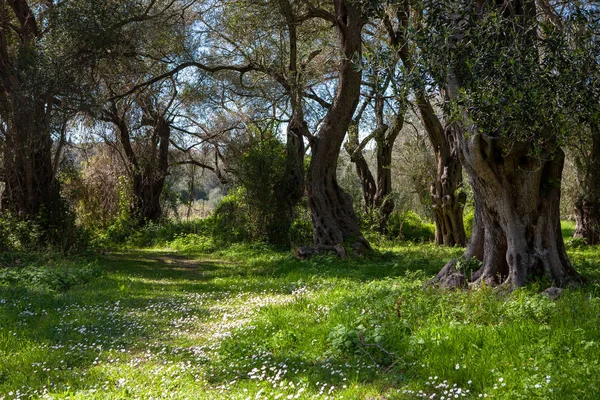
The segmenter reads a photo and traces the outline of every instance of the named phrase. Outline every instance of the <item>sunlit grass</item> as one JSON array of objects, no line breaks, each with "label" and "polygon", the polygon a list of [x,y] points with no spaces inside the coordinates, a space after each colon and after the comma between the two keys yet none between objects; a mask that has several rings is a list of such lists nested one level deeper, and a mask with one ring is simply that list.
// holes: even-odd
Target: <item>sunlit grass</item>
[{"label": "sunlit grass", "polygon": [[[72,265],[59,267],[71,272],[52,273],[75,282],[66,289],[50,283],[54,278],[0,280],[0,398],[32,398],[119,399],[124,398],[289,399],[296,398],[365,399],[458,398],[549,399],[594,399],[600,397],[600,292],[598,282],[600,255],[597,247],[568,247],[573,264],[589,279],[585,288],[567,290],[557,302],[538,294],[545,288],[540,282],[509,294],[486,288],[462,292],[445,292],[423,288],[423,284],[461,250],[409,244],[383,249],[366,259],[339,260],[325,255],[300,263],[289,253],[275,252],[264,246],[235,245],[227,249],[215,249],[208,241],[195,239],[164,249],[131,250],[106,255],[93,265],[104,272],[80,277]],[[89,265],[89,259],[73,265]]]}]

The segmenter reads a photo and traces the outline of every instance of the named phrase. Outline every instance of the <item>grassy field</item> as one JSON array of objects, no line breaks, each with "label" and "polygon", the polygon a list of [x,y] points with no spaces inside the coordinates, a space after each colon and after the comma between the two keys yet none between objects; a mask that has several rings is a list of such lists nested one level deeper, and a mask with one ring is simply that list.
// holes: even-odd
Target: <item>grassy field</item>
[{"label": "grassy field", "polygon": [[542,281],[508,294],[487,288],[461,292],[445,292],[421,287],[450,258],[459,254],[461,249],[443,249],[427,244],[385,248],[364,260],[343,260],[322,256],[300,263],[289,253],[279,253],[260,246],[233,246],[226,250],[215,250],[205,238],[180,238],[167,248],[110,252],[95,260],[58,261],[51,259],[27,269],[0,270],[0,399],[29,398],[108,399],[136,398],[221,399],[303,399],[307,398],[352,399],[472,398],[521,399],[600,399],[600,249],[569,244],[570,259],[589,280],[584,288],[568,290],[555,302],[538,293],[546,287]]}]

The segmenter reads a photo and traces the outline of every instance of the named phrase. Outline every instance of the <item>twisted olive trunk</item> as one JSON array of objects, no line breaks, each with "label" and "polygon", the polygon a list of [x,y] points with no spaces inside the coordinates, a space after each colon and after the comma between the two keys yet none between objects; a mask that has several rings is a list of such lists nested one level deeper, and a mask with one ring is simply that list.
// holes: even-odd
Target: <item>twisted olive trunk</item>
[{"label": "twisted olive trunk", "polygon": [[476,201],[477,210],[473,236],[465,254],[465,260],[474,257],[482,261],[482,267],[466,279],[456,279],[461,273],[457,260],[450,261],[433,280],[445,286],[463,285],[468,280],[477,283],[515,287],[523,286],[531,278],[546,277],[555,286],[562,287],[583,282],[581,276],[572,268],[565,250],[560,227],[560,183],[565,155],[559,150],[553,155],[547,153],[545,158],[530,158],[530,143],[513,143],[510,152],[506,152],[501,139],[477,133],[469,137],[458,135],[464,165],[471,178]]},{"label": "twisted olive trunk", "polygon": [[361,33],[364,22],[358,5],[342,0],[335,0],[335,13],[342,57],[339,66],[339,80],[334,100],[325,117],[317,134],[311,142],[312,156],[307,178],[307,194],[312,220],[314,241],[315,247],[340,245],[347,241],[357,241],[368,247],[368,242],[361,237],[357,218],[352,206],[352,198],[341,190],[337,181],[337,165],[340,149],[360,97],[361,79],[361,72],[359,65],[361,58],[362,42]]}]

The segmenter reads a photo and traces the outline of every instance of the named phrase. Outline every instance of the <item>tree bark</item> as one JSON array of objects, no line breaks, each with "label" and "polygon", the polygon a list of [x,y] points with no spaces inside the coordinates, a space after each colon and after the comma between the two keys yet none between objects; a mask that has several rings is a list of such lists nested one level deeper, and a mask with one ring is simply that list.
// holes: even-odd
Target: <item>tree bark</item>
[{"label": "tree bark", "polygon": [[[464,228],[463,214],[466,196],[461,190],[462,186],[462,168],[458,154],[452,146],[452,129],[448,126],[444,128],[434,110],[428,97],[424,86],[416,86],[415,91],[415,101],[418,107],[420,119],[426,131],[436,159],[436,177],[430,187],[430,195],[435,216],[436,233],[435,238],[436,244],[451,246],[457,245],[466,246],[466,236]],[[389,16],[384,17],[384,24],[388,33],[388,41],[395,48],[407,71],[412,71],[416,69],[410,44],[408,40],[408,30],[411,14],[410,1],[402,1],[396,13],[397,27],[394,27]]]},{"label": "tree bark", "polygon": [[589,245],[594,245],[600,243],[600,180],[596,175],[600,169],[600,128],[595,122],[590,123],[591,133],[591,148],[589,153],[585,152],[581,157],[576,160],[576,164],[579,187],[579,196],[575,204],[576,229],[573,237],[582,239]]},{"label": "tree bark", "polygon": [[[36,45],[36,41],[42,37],[34,13],[25,0],[16,0],[0,4],[0,13],[2,17],[0,23],[0,116],[4,138],[2,159],[2,175],[5,185],[2,208],[10,211],[24,219],[38,219],[49,237],[55,236],[60,226],[64,224],[64,209],[60,196],[59,183],[54,175],[51,130],[51,119],[54,113],[54,96],[51,89],[30,86],[35,85],[24,64],[38,62]],[[37,66],[27,65],[28,68]]]},{"label": "tree bark", "polygon": [[[501,285],[510,289],[523,286],[531,279],[543,277],[551,281],[552,286],[564,287],[583,283],[583,279],[570,264],[565,249],[560,226],[560,201],[562,172],[564,163],[564,154],[558,146],[551,126],[537,126],[536,134],[543,139],[536,142],[521,141],[509,133],[483,132],[471,118],[470,112],[466,109],[459,115],[461,128],[454,131],[454,143],[472,183],[480,223],[476,222],[476,233],[463,258],[450,261],[431,282],[447,287],[466,285],[467,279],[476,284]],[[515,0],[497,3],[499,7],[491,11],[501,10],[503,18],[512,19],[518,18],[520,23],[515,25],[522,35],[535,35],[536,31],[527,23],[536,19],[535,2]],[[459,94],[478,89],[470,87],[473,78],[464,64],[467,60],[460,58],[450,67],[446,84],[446,94],[450,100],[457,99]],[[465,276],[465,268],[474,256],[481,259],[481,267],[470,276]],[[465,42],[469,26],[456,21],[460,35],[455,35],[456,39]],[[497,40],[505,45],[512,38],[506,35],[500,35]],[[535,40],[531,37],[531,55],[536,56]]]},{"label": "tree bark", "polygon": [[364,157],[359,141],[359,121],[355,120],[350,125],[348,131],[348,140],[345,142],[344,147],[355,167],[361,186],[366,212],[372,212],[375,208],[375,198],[377,191],[377,185],[366,160]]},{"label": "tree bark", "polygon": [[[473,236],[464,256],[465,262],[474,256],[482,261],[482,267],[466,279],[477,284],[502,285],[513,288],[523,286],[532,278],[544,277],[550,280],[553,286],[562,287],[583,282],[581,276],[572,268],[565,250],[560,227],[560,183],[565,155],[558,149],[553,156],[549,151],[538,158],[530,157],[531,143],[513,143],[509,153],[501,139],[473,132],[469,138],[461,134],[457,135],[460,143],[463,163],[472,180],[477,210]],[[457,260],[451,260],[431,282],[453,287],[457,274],[464,274]]]},{"label": "tree bark", "polygon": [[452,146],[454,132],[452,127],[448,126],[444,129],[431,104],[423,91],[419,90],[416,97],[421,119],[425,128],[434,151],[436,162],[436,177],[430,188],[430,193],[435,216],[436,233],[435,238],[436,244],[451,246],[466,246],[466,239],[463,218],[464,206],[466,202],[466,195],[462,190],[462,166],[457,151]]},{"label": "tree bark", "polygon": [[360,66],[362,45],[361,33],[364,22],[361,15],[360,5],[345,0],[335,0],[335,14],[342,59],[339,65],[339,78],[335,98],[311,144],[312,156],[307,178],[307,190],[308,202],[311,212],[315,246],[331,246],[340,245],[348,241],[354,241],[368,247],[368,242],[361,236],[356,215],[353,209],[351,197],[342,191],[337,182],[337,165],[340,149],[360,97],[361,79],[361,70]]}]

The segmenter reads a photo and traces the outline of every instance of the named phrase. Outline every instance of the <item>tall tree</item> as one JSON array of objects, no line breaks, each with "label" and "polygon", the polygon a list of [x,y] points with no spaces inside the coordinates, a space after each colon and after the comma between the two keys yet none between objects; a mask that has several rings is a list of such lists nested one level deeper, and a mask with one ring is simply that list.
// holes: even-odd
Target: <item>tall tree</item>
[{"label": "tall tree", "polygon": [[[455,116],[461,127],[456,130],[455,140],[465,167],[470,176],[481,223],[465,254],[466,259],[481,257],[482,267],[467,277],[460,271],[461,263],[456,260],[449,262],[433,281],[446,286],[464,285],[467,280],[489,284],[502,284],[509,287],[522,286],[532,277],[546,276],[554,286],[564,286],[583,281],[568,260],[561,233],[559,209],[561,176],[564,156],[559,144],[565,121],[565,109],[560,106],[560,79],[551,60],[542,56],[553,42],[547,42],[538,34],[542,30],[537,17],[536,3],[531,0],[480,2],[426,2],[429,45],[438,46],[444,50],[432,65],[439,68],[434,74],[446,85],[448,98],[455,107]],[[439,33],[449,44],[443,45],[433,37]],[[435,53],[435,47],[429,47],[428,51]]]},{"label": "tall tree", "polygon": [[55,117],[60,106],[58,99],[61,89],[63,75],[58,68],[57,62],[44,47],[45,41],[51,41],[52,31],[45,26],[53,27],[52,21],[48,21],[53,4],[49,2],[31,7],[30,2],[23,0],[10,1],[2,0],[0,4],[0,128],[2,139],[2,178],[5,184],[5,192],[2,207],[11,211],[23,218],[30,219],[41,217],[45,224],[57,225],[62,217],[59,185],[53,169],[53,146],[52,136],[56,121]]},{"label": "tall tree", "polygon": [[99,118],[104,121],[112,124],[115,130],[117,149],[122,153],[132,185],[132,203],[130,209],[133,220],[139,225],[160,220],[162,213],[160,200],[169,167],[169,153],[171,136],[172,114],[171,106],[175,98],[176,91],[170,99],[163,103],[158,95],[153,96],[146,92],[137,95],[134,102],[118,102],[114,100],[105,106]]},{"label": "tall tree", "polygon": [[466,196],[463,190],[462,166],[458,154],[458,150],[453,144],[454,128],[448,122],[440,119],[435,111],[427,91],[427,81],[419,75],[422,68],[418,65],[418,57],[414,54],[417,47],[414,42],[416,38],[410,32],[412,27],[414,31],[422,28],[421,24],[422,14],[412,9],[410,0],[403,0],[398,3],[392,13],[388,12],[383,18],[383,23],[386,29],[390,47],[396,51],[398,57],[402,62],[414,91],[414,101],[417,106],[419,115],[434,152],[436,163],[436,176],[430,187],[430,193],[435,216],[436,233],[435,238],[437,244],[452,246],[457,245],[466,246],[466,237],[463,220],[463,212],[466,200]]},{"label": "tall tree", "polygon": [[311,212],[315,248],[335,246],[339,249],[344,242],[353,242],[358,247],[362,246],[369,248],[369,243],[361,236],[356,215],[352,206],[352,198],[341,190],[337,181],[337,164],[341,146],[360,98],[362,71],[362,31],[365,21],[361,5],[354,2],[341,0],[334,0],[334,9],[333,14],[325,10],[319,10],[338,30],[340,56],[337,87],[335,97],[322,122],[318,131],[310,141],[312,154],[307,177],[307,188],[308,202]]},{"label": "tall tree", "polygon": [[[385,101],[384,94],[386,87],[377,87],[382,85],[376,80],[372,84],[375,88],[375,94],[364,101],[348,130],[348,139],[345,143],[344,147],[355,166],[361,185],[367,213],[375,218],[376,228],[381,233],[386,232],[388,220],[394,209],[395,205],[392,196],[392,152],[395,141],[403,127],[406,108],[402,107],[394,112],[387,124],[384,115],[384,105]],[[368,104],[374,101],[375,127],[371,133],[360,142],[359,138],[359,126],[361,118]],[[376,173],[374,177],[363,153],[365,148],[372,139],[375,143]],[[405,103],[406,99],[399,99],[400,104]]]}]

